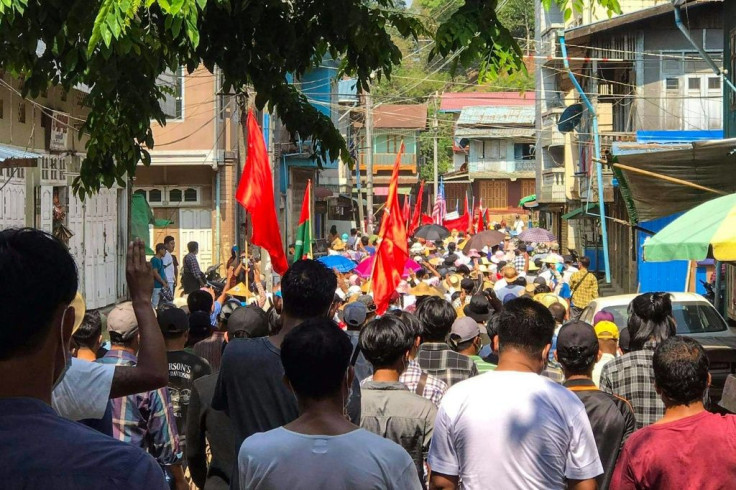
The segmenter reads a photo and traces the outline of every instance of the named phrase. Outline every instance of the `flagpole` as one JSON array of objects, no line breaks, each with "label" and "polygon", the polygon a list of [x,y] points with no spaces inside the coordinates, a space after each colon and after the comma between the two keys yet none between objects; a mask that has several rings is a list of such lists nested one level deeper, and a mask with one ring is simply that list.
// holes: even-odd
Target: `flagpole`
[{"label": "flagpole", "polygon": [[248,254],[249,245],[248,234],[248,212],[249,211],[245,210],[245,228],[244,232],[245,242],[244,247],[246,264],[245,283],[246,292],[249,291],[249,282],[250,262]]},{"label": "flagpole", "polygon": [[311,179],[308,179],[307,188],[307,192],[309,192],[308,210],[309,214],[309,224],[310,230],[308,249],[308,258],[313,260],[312,240],[314,228],[313,227],[313,211],[312,200],[313,200]]}]

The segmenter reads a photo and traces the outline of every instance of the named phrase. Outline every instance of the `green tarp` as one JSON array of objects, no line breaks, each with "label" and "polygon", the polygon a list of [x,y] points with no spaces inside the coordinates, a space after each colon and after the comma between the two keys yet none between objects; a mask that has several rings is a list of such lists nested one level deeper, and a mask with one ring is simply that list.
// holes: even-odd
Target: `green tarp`
[{"label": "green tarp", "polygon": [[573,219],[592,218],[596,218],[600,216],[600,211],[597,203],[587,203],[586,205],[582,206],[562,215],[562,219],[569,220]]}]

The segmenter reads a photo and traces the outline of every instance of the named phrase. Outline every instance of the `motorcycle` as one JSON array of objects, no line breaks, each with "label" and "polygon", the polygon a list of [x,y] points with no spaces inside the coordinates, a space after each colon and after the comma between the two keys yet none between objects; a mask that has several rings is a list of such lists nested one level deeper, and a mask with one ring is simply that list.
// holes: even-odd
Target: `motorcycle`
[{"label": "motorcycle", "polygon": [[704,281],[705,280],[700,280],[700,282],[703,286],[707,292],[702,296],[712,304],[714,304],[715,298],[715,287],[713,283]]},{"label": "motorcycle", "polygon": [[207,268],[204,274],[207,285],[211,287],[215,292],[216,296],[219,296],[225,288],[226,279],[223,279],[219,273],[219,269],[222,264],[217,264]]}]

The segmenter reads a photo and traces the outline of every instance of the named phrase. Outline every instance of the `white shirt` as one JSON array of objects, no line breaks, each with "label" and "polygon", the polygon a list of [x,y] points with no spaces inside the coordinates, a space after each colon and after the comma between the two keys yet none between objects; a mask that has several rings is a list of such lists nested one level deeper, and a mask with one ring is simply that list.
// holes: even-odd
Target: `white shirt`
[{"label": "white shirt", "polygon": [[497,488],[502,489],[567,489],[566,479],[585,480],[603,473],[595,441],[584,405],[574,393],[548,379],[533,373],[505,371],[491,371],[454,385],[444,396],[437,415],[428,461],[433,471],[449,475],[459,475],[465,489]]},{"label": "white shirt", "polygon": [[501,289],[507,286],[507,282],[505,278],[502,278],[495,282],[493,288],[495,292],[497,292]]},{"label": "white shirt", "polygon": [[595,385],[599,387],[602,369],[609,362],[615,359],[615,355],[608,353],[602,353],[601,357],[596,363],[593,370],[592,377]]},{"label": "white shirt", "polygon": [[514,222],[514,228],[517,233],[521,233],[523,230],[525,225],[524,224],[523,220],[519,219]]},{"label": "white shirt", "polygon": [[107,407],[115,369],[114,365],[96,363],[73,358],[71,365],[59,384],[52,393],[52,406],[60,416],[75,421],[86,419],[98,419],[102,418]]},{"label": "white shirt", "polygon": [[175,272],[174,267],[173,258],[169,251],[167,251],[162,259],[162,261],[165,271],[167,282],[172,283],[175,281]]},{"label": "white shirt", "polygon": [[239,483],[242,490],[288,489],[292,490],[307,489],[353,490],[384,489],[422,489],[414,463],[407,452],[398,444],[362,429],[336,436],[309,435],[297,433],[280,427],[264,433],[257,433],[247,438],[241,446],[238,456]]}]

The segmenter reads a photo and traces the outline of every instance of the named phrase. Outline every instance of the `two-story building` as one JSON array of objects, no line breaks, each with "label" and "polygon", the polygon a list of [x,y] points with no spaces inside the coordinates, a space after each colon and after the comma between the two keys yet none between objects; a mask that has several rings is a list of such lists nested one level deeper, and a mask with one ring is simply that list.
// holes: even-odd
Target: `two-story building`
[{"label": "two-story building", "polygon": [[[109,189],[103,188],[97,193],[82,200],[72,191],[72,182],[79,174],[80,164],[84,157],[86,137],[79,138],[78,132],[88,113],[83,101],[89,88],[79,85],[67,93],[60,87],[50,87],[36,99],[26,99],[20,96],[21,83],[6,73],[0,73],[0,229],[15,227],[34,227],[63,237],[79,268],[80,292],[84,295],[88,308],[99,308],[113,303],[126,296],[127,286],[125,280],[125,256],[127,249],[127,189],[115,185]],[[39,55],[47,48],[43,43],[39,43]]]},{"label": "two-story building", "polygon": [[[620,2],[624,15],[601,19],[586,10],[566,23],[554,6],[548,11],[538,7],[537,55],[548,60],[537,67],[538,98],[537,107],[537,196],[542,208],[541,223],[557,234],[564,248],[573,248],[591,257],[594,270],[603,271],[603,240],[599,206],[596,163],[602,162],[603,199],[605,206],[611,276],[615,285],[626,291],[637,291],[645,280],[640,253],[643,232],[631,226],[629,208],[611,166],[621,151],[649,151],[648,143],[687,144],[695,140],[721,138],[721,80],[676,26],[673,3],[658,1]],[[683,7],[692,37],[720,64],[723,45],[722,24],[723,2],[694,2]],[[595,109],[599,131],[594,133],[593,114],[587,110],[564,65],[559,40],[560,33],[564,33],[570,67]],[[668,221],[648,219],[634,224],[651,232],[661,229]],[[595,137],[600,139],[601,155],[595,156]],[[662,282],[662,274],[646,273]]]},{"label": "two-story building", "polygon": [[372,147],[373,166],[372,170],[374,214],[376,213],[387,198],[393,168],[402,140],[406,148],[401,157],[399,180],[399,193],[406,196],[412,194],[418,182],[419,170],[419,134],[427,128],[427,104],[381,104],[373,109],[373,130],[372,141],[365,141],[365,129],[361,123],[358,132],[359,144],[358,161],[360,172],[361,185],[364,190],[367,177],[366,161],[368,144]]},{"label": "two-story building", "polygon": [[151,152],[151,166],[140,165],[137,169],[133,191],[145,197],[153,212],[157,224],[150,227],[150,243],[152,248],[170,234],[176,241],[176,254],[180,260],[187,254],[187,243],[195,240],[199,245],[199,261],[202,268],[226,262],[230,255],[230,247],[237,243],[236,227],[243,221],[234,197],[242,166],[238,164],[238,148],[239,114],[235,98],[221,93],[218,74],[211,73],[203,65],[188,75],[183,68],[175,73],[162,76],[160,82],[169,86],[172,92],[162,103],[168,119],[165,126],[153,125],[155,145]]},{"label": "two-story building", "polygon": [[[518,207],[521,198],[535,193],[535,110],[532,104],[503,105],[503,101],[498,98],[493,106],[473,106],[463,108],[454,128],[454,138],[460,148],[467,148],[467,163],[460,170],[444,175],[445,186],[460,189],[462,197],[455,200],[461,207],[466,192],[470,191],[469,195],[474,196],[475,206],[481,206],[490,210],[491,219],[497,221],[513,219],[513,215],[523,211]],[[452,209],[453,196],[448,193],[448,208]]]}]

